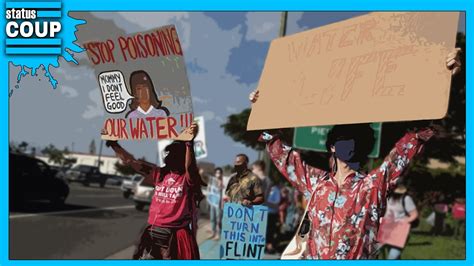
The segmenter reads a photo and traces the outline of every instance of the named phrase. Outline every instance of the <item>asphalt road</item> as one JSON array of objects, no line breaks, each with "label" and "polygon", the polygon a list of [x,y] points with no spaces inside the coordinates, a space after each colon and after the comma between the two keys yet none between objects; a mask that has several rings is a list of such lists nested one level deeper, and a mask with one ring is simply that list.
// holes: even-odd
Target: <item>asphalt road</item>
[{"label": "asphalt road", "polygon": [[134,244],[137,240],[141,231],[146,224],[147,211],[135,211],[132,199],[124,199],[118,187],[107,187],[102,189],[96,186],[86,187],[79,184],[70,184],[70,193],[65,205],[60,208],[52,208],[50,204],[38,202],[30,203],[19,209],[11,210],[9,221],[9,259],[103,259]]}]

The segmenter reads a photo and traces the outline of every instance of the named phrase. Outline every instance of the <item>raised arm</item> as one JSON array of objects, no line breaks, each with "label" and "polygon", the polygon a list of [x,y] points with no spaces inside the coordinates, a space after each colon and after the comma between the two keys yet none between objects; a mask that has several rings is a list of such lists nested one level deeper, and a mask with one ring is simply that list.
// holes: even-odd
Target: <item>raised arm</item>
[{"label": "raised arm", "polygon": [[429,140],[434,134],[434,130],[427,128],[429,129],[424,129],[417,132],[410,132],[405,134],[395,145],[395,146],[385,158],[382,164],[377,168],[373,170],[370,174],[375,180],[375,185],[385,193],[391,190],[396,184],[401,175],[415,156],[421,152],[425,142]]},{"label": "raised arm", "polygon": [[137,173],[141,174],[145,178],[144,182],[150,184],[154,184],[154,176],[156,175],[156,171],[160,171],[160,168],[154,164],[147,162],[143,160],[136,160],[133,155],[132,155],[122,147],[118,143],[117,141],[107,141],[106,144],[107,147],[111,147],[119,158],[121,159],[123,163],[132,167]]},{"label": "raised arm", "polygon": [[199,169],[197,167],[194,151],[194,144],[193,140],[196,135],[198,131],[198,127],[197,123],[194,122],[190,127],[185,130],[189,130],[193,137],[192,141],[186,141],[185,143],[186,147],[185,160],[185,167],[186,175],[188,178],[188,182],[192,185],[200,184],[201,182],[201,177],[199,173]]},{"label": "raised arm", "polygon": [[328,172],[308,165],[302,160],[300,154],[282,142],[278,135],[272,135],[265,132],[260,136],[259,140],[267,143],[266,148],[269,155],[274,164],[283,176],[296,188],[307,196],[311,194],[319,179],[328,175]]}]

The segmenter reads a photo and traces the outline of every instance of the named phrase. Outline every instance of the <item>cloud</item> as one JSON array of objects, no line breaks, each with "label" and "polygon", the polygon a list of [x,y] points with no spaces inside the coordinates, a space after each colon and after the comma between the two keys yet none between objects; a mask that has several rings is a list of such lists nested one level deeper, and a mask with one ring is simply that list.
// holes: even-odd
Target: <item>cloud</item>
[{"label": "cloud", "polygon": [[231,106],[226,106],[226,111],[230,113],[236,113],[237,111],[237,110],[235,107]]},{"label": "cloud", "polygon": [[210,101],[207,99],[203,99],[199,97],[195,96],[193,96],[192,99],[193,103],[202,104],[206,104]]},{"label": "cloud", "polygon": [[60,84],[60,90],[63,95],[65,95],[66,98],[74,98],[78,96],[78,94],[77,90],[69,86],[63,85],[62,87]]},{"label": "cloud", "polygon": [[278,35],[279,31],[279,27],[281,12],[248,12],[246,18],[247,31],[245,39],[251,41],[264,42],[268,42],[279,36]]},{"label": "cloud", "polygon": [[302,31],[309,28],[306,26],[300,25],[297,23],[301,20],[304,13],[305,12],[290,12],[288,13],[287,22],[287,30],[286,28],[287,35],[290,34]]},{"label": "cloud", "polygon": [[139,26],[144,30],[146,30],[172,24],[176,25],[179,36],[180,42],[185,52],[191,44],[191,26],[189,22],[187,22],[189,18],[189,12],[118,12],[119,17],[114,17],[115,21],[121,17],[129,22],[133,23]]},{"label": "cloud", "polygon": [[87,105],[86,110],[82,113],[82,117],[85,119],[90,119],[98,117],[104,116],[104,110],[103,103],[101,97],[102,97],[99,90],[95,89],[94,89],[88,93],[89,97],[91,101],[92,99],[93,105]]},{"label": "cloud", "polygon": [[241,143],[234,143],[232,146],[236,148],[245,148],[245,145]]},{"label": "cloud", "polygon": [[220,29],[225,30],[229,30],[233,29],[238,26],[240,26],[245,19],[247,12],[204,12],[204,15],[213,19]]},{"label": "cloud", "polygon": [[200,112],[199,116],[203,116],[205,120],[206,121],[210,121],[214,120],[216,116],[214,112],[209,110],[201,112]]}]

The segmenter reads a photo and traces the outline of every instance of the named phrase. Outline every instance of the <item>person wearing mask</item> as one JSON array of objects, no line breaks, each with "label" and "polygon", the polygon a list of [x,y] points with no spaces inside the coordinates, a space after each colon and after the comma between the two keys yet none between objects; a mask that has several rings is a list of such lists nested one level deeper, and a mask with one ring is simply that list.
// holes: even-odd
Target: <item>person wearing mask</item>
[{"label": "person wearing mask", "polygon": [[249,160],[247,155],[243,154],[239,154],[235,157],[234,166],[235,175],[231,177],[225,191],[226,195],[227,196],[223,199],[227,202],[239,203],[245,206],[258,205],[262,204],[264,201],[264,193],[261,181],[248,167]]}]

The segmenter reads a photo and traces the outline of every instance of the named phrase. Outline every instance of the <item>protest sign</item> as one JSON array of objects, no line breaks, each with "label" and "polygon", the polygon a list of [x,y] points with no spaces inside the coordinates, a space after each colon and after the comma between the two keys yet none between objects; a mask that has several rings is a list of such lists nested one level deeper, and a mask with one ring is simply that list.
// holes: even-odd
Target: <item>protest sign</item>
[{"label": "protest sign", "polygon": [[264,206],[254,205],[255,206],[246,207],[240,204],[230,203],[225,203],[223,211],[223,215],[220,245],[220,250],[221,258],[228,259],[261,259],[264,254],[266,240],[265,239],[267,224],[268,208]]},{"label": "protest sign", "polygon": [[174,25],[170,25],[143,32],[139,32],[127,35],[122,35],[107,39],[88,41],[83,44],[98,80],[99,88],[105,109],[108,114],[105,120],[102,132],[102,138],[109,140],[174,139],[190,139],[187,134],[180,135],[184,129],[191,125],[193,118],[192,100],[183,55],[183,51]]},{"label": "protest sign", "polygon": [[206,143],[205,130],[205,126],[204,117],[200,116],[195,118],[195,122],[197,122],[199,129],[199,130],[194,140],[194,150],[195,156],[197,160],[206,158],[208,154],[207,146]]},{"label": "protest sign", "polygon": [[222,190],[216,185],[218,184],[210,183],[212,184],[208,184],[207,199],[208,204],[213,207],[220,207],[220,203],[222,194]]},{"label": "protest sign", "polygon": [[373,122],[436,119],[444,117],[448,107],[451,72],[446,69],[446,57],[455,47],[459,12],[376,12],[362,16],[277,39],[272,40],[258,87],[260,94],[258,101],[252,105],[252,110],[247,126],[249,130]]},{"label": "protest sign", "polygon": [[377,237],[377,241],[382,244],[385,244],[401,248],[404,248],[410,231],[410,227],[411,227],[409,223],[401,222],[396,222],[385,219],[382,219]]}]

